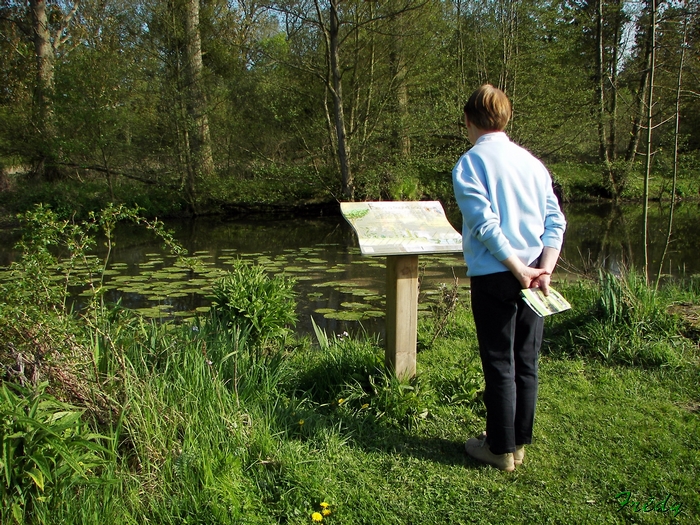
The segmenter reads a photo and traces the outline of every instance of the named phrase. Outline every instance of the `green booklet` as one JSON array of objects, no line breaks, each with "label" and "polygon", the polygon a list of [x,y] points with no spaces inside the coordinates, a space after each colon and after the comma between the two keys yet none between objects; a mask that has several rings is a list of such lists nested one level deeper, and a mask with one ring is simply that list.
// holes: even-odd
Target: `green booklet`
[{"label": "green booklet", "polygon": [[571,306],[565,298],[550,286],[548,296],[544,295],[540,288],[522,289],[521,294],[525,302],[541,317],[547,316],[571,309]]}]

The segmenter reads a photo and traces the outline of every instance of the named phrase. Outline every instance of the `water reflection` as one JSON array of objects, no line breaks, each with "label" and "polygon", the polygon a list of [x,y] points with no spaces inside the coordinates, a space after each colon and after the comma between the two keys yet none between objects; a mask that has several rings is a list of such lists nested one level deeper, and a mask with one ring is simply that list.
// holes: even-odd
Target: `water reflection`
[{"label": "water reflection", "polygon": [[[633,266],[640,269],[644,264],[643,227],[643,210],[641,204],[618,207],[607,204],[592,205],[571,205],[564,208],[569,222],[562,252],[561,268],[574,273],[584,273],[596,267],[601,267],[617,273],[620,269]],[[671,238],[663,264],[662,275],[687,276],[700,272],[700,262],[697,249],[700,245],[700,230],[698,226],[700,207],[697,203],[682,203],[676,207]],[[648,244],[648,256],[650,276],[654,278],[659,270],[667,240],[669,204],[652,203],[649,210]]]}]

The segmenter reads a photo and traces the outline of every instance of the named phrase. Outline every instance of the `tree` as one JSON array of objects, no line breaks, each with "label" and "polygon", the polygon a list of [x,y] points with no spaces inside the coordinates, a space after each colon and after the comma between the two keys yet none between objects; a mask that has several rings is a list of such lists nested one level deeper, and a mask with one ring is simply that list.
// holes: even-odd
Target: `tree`
[{"label": "tree", "polygon": [[185,75],[187,91],[186,96],[186,104],[190,125],[186,131],[188,139],[187,188],[188,201],[194,214],[198,213],[197,180],[211,178],[214,174],[214,164],[212,155],[208,116],[207,111],[207,102],[203,85],[203,69],[202,48],[200,32],[200,9],[199,0],[185,0],[185,42],[186,56]]},{"label": "tree", "polygon": [[[34,122],[37,130],[38,152],[35,162],[34,172],[48,179],[54,179],[60,176],[58,165],[58,148],[56,142],[56,133],[54,102],[54,73],[56,54],[63,45],[70,40],[69,28],[80,5],[78,1],[62,10],[60,6],[55,5],[53,11],[58,13],[58,16],[49,17],[47,0],[29,0],[32,22],[32,37],[36,60],[36,80],[34,96],[35,108]],[[57,19],[58,22],[52,30],[49,19]]]}]

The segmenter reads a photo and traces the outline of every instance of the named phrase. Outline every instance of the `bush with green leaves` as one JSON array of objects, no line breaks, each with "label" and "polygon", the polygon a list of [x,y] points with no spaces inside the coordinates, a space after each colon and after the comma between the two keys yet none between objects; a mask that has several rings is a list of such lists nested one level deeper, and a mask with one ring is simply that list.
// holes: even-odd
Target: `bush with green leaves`
[{"label": "bush with green leaves", "polygon": [[260,344],[268,340],[282,338],[290,333],[290,328],[296,324],[296,304],[293,280],[282,276],[270,276],[261,266],[255,266],[239,260],[235,262],[231,272],[214,283],[213,294],[212,315],[224,326],[231,330],[236,328],[247,333],[251,341]]},{"label": "bush with green leaves", "polygon": [[111,460],[109,450],[101,444],[106,438],[92,432],[82,420],[83,411],[65,403],[60,402],[46,393],[47,384],[43,383],[32,389],[5,382],[0,388],[0,440],[2,444],[0,459],[0,491],[3,501],[0,521],[4,523],[45,522],[52,505],[61,501],[53,501],[54,495],[58,496],[64,488],[86,482]]}]

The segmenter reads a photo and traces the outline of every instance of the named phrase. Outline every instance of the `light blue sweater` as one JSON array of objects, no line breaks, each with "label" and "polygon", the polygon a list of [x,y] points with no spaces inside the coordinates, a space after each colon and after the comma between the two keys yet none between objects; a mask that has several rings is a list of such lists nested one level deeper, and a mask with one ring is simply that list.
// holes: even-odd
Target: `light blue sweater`
[{"label": "light blue sweater", "polygon": [[566,222],[553,190],[551,178],[543,164],[526,150],[510,141],[504,132],[493,132],[481,136],[470,150],[461,157],[452,172],[455,197],[463,216],[463,248],[468,277],[508,271],[502,261],[514,254],[525,264],[529,266],[540,256],[544,246],[561,249]]}]

